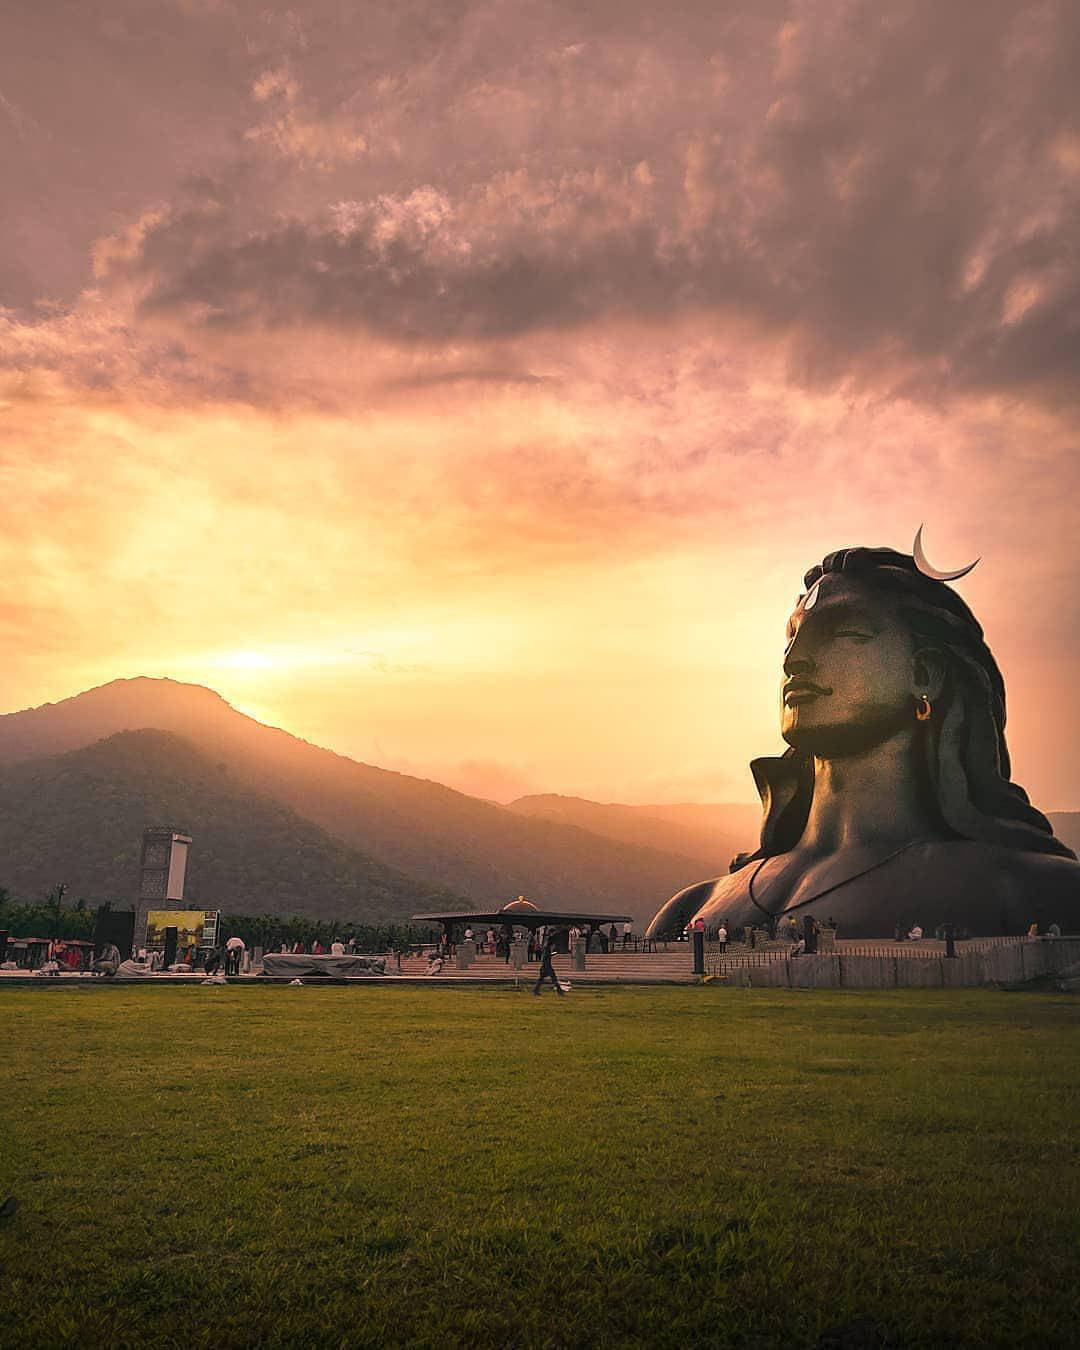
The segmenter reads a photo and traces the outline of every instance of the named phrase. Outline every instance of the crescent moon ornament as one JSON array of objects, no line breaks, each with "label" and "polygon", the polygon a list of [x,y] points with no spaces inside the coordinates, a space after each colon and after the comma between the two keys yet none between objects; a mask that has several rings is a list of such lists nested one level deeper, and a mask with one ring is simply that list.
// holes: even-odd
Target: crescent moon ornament
[{"label": "crescent moon ornament", "polygon": [[922,546],[922,532],[923,528],[921,524],[916,533],[913,545],[913,556],[918,570],[929,578],[944,582],[956,580],[968,574],[976,565],[980,561],[981,555],[963,568],[952,571],[942,571],[934,568],[927,559]]}]

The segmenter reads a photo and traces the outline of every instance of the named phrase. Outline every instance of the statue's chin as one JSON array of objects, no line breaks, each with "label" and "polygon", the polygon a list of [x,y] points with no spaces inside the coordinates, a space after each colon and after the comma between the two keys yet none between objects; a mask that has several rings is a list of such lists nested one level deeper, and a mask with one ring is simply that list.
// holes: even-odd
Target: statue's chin
[{"label": "statue's chin", "polygon": [[903,728],[903,721],[892,714],[842,723],[815,725],[804,720],[782,727],[782,739],[801,754],[811,755],[826,760],[866,753],[889,740]]}]

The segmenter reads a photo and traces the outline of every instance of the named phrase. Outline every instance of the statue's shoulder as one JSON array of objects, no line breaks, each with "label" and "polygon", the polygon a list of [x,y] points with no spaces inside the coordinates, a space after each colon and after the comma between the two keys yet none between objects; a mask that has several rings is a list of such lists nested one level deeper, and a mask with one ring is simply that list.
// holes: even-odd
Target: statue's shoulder
[{"label": "statue's shoulder", "polygon": [[1030,886],[1037,886],[1041,892],[1054,896],[1060,895],[1080,899],[1080,863],[1075,859],[1058,855],[1038,853],[1006,849],[1002,851],[1010,856],[1001,865],[1017,881]]},{"label": "statue's shoulder", "polygon": [[749,879],[757,864],[751,863],[734,872],[730,872],[711,880],[708,884],[710,888],[708,900],[724,903],[747,897]]},{"label": "statue's shoulder", "polygon": [[936,879],[938,889],[945,887],[958,894],[981,895],[985,902],[1029,902],[1037,898],[1052,903],[1063,902],[1080,907],[1080,862],[1070,857],[1017,850],[1000,845],[964,840],[954,840],[923,845],[915,850],[911,863],[927,877]]},{"label": "statue's shoulder", "polygon": [[936,863],[949,869],[963,869],[987,879],[997,876],[1005,879],[1038,880],[1051,884],[1080,885],[1080,863],[1076,859],[1059,855],[1018,850],[1001,845],[969,840],[947,840],[920,845],[915,853],[925,863]]},{"label": "statue's shoulder", "polygon": [[752,865],[736,872],[694,883],[675,894],[655,915],[649,926],[650,935],[679,932],[689,920],[700,914],[707,923],[728,921],[729,912],[746,900],[749,875],[753,870]]}]

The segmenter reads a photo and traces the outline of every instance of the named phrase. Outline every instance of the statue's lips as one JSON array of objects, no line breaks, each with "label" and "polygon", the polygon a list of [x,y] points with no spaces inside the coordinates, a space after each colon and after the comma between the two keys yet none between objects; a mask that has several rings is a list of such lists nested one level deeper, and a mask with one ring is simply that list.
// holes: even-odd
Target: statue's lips
[{"label": "statue's lips", "polygon": [[785,706],[793,706],[813,701],[819,697],[828,696],[832,692],[831,688],[819,686],[806,682],[793,682],[783,688],[783,701]]}]

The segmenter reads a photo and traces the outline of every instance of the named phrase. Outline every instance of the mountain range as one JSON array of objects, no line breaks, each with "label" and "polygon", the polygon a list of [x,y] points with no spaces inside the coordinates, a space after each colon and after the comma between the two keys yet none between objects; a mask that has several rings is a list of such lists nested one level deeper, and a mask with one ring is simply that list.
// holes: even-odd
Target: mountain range
[{"label": "mountain range", "polygon": [[[209,905],[236,908],[241,897],[261,910],[329,915],[342,911],[326,893],[303,893],[293,882],[237,889],[255,830],[242,824],[256,803],[238,806],[237,794],[261,801],[259,820],[275,819],[282,835],[275,857],[284,855],[301,822],[317,828],[324,853],[320,875],[329,877],[342,863],[339,846],[377,862],[423,894],[462,896],[457,904],[497,905],[522,892],[541,905],[625,912],[644,922],[675,891],[707,872],[721,872],[746,838],[718,828],[714,853],[707,818],[690,815],[682,832],[674,821],[655,818],[655,838],[638,808],[624,808],[635,827],[628,832],[611,816],[603,833],[590,809],[608,809],[573,799],[527,798],[508,807],[464,795],[438,783],[360,763],[248,718],[211,690],[168,680],[138,678],[116,681],[55,704],[0,716],[0,762],[10,786],[0,799],[1,882],[20,896],[43,893],[64,878],[70,895],[126,903],[138,885],[136,852],[147,824],[171,824],[192,833],[188,893]],[[56,851],[68,821],[73,839],[88,847]],[[212,847],[218,870],[206,872],[199,853]],[[109,840],[111,865],[87,841]],[[171,741],[129,734],[170,732]],[[233,828],[206,830],[216,816]]]},{"label": "mountain range", "polygon": [[421,883],[343,843],[278,801],[238,783],[223,763],[210,760],[184,739],[168,732],[147,729],[121,732],[82,749],[7,765],[0,781],[0,864],[4,886],[19,899],[39,898],[63,879],[70,900],[111,901],[116,908],[128,907],[138,883],[142,830],[147,823],[176,824],[193,837],[184,889],[195,905],[226,908],[235,912],[297,914],[375,924],[407,921],[414,911],[462,907],[462,896]]},{"label": "mountain range", "polygon": [[[21,899],[39,899],[62,879],[70,897],[128,906],[136,895],[141,832],[149,825],[169,824],[193,835],[186,892],[195,904],[249,912],[292,913],[365,922],[400,921],[417,910],[495,906],[520,893],[552,907],[628,913],[644,923],[672,893],[692,882],[724,872],[734,853],[755,847],[760,808],[741,804],[618,805],[550,794],[523,797],[505,806],[468,796],[438,783],[363,764],[253,720],[204,687],[143,677],[113,682],[58,703],[0,716],[0,882]],[[1080,812],[1053,815],[1056,833],[1073,848],[1080,844]]]}]

